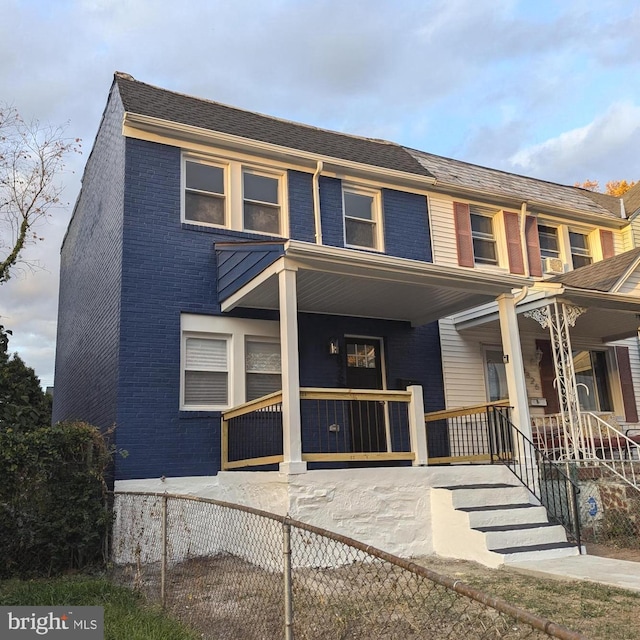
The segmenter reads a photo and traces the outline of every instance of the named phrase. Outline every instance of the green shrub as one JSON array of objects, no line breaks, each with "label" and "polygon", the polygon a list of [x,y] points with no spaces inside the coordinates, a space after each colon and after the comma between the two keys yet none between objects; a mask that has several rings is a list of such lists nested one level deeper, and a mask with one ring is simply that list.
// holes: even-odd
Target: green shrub
[{"label": "green shrub", "polygon": [[28,430],[7,428],[0,430],[0,556],[0,578],[13,576],[28,577],[39,575],[49,576],[102,564],[104,559],[104,548],[109,522],[109,513],[106,502],[107,493],[103,477],[110,460],[109,451],[101,434],[95,427],[81,422],[70,422]]}]

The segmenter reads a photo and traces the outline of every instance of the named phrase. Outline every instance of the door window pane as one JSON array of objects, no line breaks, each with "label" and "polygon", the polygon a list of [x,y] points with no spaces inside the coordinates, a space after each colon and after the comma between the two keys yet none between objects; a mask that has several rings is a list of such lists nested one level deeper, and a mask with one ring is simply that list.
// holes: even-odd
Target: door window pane
[{"label": "door window pane", "polygon": [[505,365],[503,359],[503,354],[501,350],[493,349],[487,349],[485,352],[485,362],[487,389],[487,395],[490,402],[507,399],[508,395]]}]

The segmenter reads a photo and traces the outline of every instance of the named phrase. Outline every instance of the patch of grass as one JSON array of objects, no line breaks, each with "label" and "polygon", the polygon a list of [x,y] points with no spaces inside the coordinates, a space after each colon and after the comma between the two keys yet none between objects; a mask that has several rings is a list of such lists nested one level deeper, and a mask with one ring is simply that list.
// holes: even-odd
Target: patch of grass
[{"label": "patch of grass", "polygon": [[0,581],[0,606],[104,606],[105,640],[195,640],[198,636],[183,625],[170,618],[158,608],[148,606],[131,590],[114,585],[104,578],[82,576],[24,581],[16,580]]},{"label": "patch of grass", "polygon": [[430,557],[420,558],[420,563],[442,573],[452,575],[475,587],[531,612],[582,633],[592,640],[638,640],[640,636],[640,593],[580,580],[565,581],[522,575],[508,569],[492,570],[472,562]]}]

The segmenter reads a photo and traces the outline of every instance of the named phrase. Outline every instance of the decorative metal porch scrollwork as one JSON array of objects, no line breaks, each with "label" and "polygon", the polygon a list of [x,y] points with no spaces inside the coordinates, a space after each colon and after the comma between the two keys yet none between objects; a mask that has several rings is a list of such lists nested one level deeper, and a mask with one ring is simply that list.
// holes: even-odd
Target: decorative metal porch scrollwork
[{"label": "decorative metal porch scrollwork", "polygon": [[532,318],[544,328],[549,328],[551,340],[555,374],[554,385],[558,394],[560,411],[565,443],[565,450],[570,457],[579,457],[579,452],[583,445],[581,441],[584,432],[581,423],[581,418],[569,328],[574,326],[578,317],[587,311],[584,308],[555,301],[545,307],[538,308],[524,313],[526,317]]}]

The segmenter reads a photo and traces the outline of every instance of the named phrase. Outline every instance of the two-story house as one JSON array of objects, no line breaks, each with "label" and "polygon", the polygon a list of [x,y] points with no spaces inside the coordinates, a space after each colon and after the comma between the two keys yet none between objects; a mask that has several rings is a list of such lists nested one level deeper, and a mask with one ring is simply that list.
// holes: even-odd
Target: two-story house
[{"label": "two-story house", "polygon": [[115,425],[115,446],[128,454],[115,459],[116,488],[152,488],[220,496],[292,513],[409,553],[438,550],[440,517],[428,492],[435,486],[494,482],[499,491],[510,471],[495,466],[457,466],[455,462],[491,462],[497,458],[489,419],[469,438],[457,408],[511,406],[507,424],[530,439],[532,419],[553,413],[568,421],[579,410],[610,412],[629,424],[637,422],[635,399],[640,391],[640,363],[637,341],[640,308],[633,204],[639,209],[637,189],[625,201],[426,154],[389,142],[327,131],[164,90],[116,73],[62,250],[54,420],[82,418],[105,429]]}]

